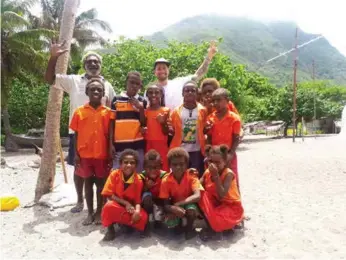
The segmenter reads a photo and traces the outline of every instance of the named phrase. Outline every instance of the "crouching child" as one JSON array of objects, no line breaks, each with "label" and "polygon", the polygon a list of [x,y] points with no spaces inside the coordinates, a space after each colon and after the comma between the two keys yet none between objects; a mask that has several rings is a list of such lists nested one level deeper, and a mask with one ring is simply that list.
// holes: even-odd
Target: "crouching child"
[{"label": "crouching child", "polygon": [[165,171],[161,170],[163,165],[162,159],[159,153],[155,150],[149,150],[146,154],[144,158],[144,170],[141,175],[144,182],[144,186],[142,198],[142,206],[149,215],[152,215],[154,222],[154,226],[158,228],[160,227],[164,217],[163,212],[163,200],[159,198],[159,196],[162,180],[168,173]]},{"label": "crouching child", "polygon": [[103,196],[107,197],[108,201],[105,205],[102,211],[102,224],[108,228],[103,241],[109,241],[115,239],[116,234],[115,233],[114,224],[126,225],[135,229],[141,232],[141,236],[144,236],[148,220],[148,215],[145,210],[141,208],[141,199],[143,188],[143,182],[139,174],[136,173],[136,169],[139,159],[138,153],[135,150],[127,149],[122,152],[119,159],[120,169],[114,170],[110,173],[102,192]]},{"label": "crouching child", "polygon": [[[165,222],[168,228],[174,228],[177,230],[182,230],[185,234],[185,239],[192,239],[196,234],[193,226],[194,222],[197,217],[197,211],[198,209],[197,204],[200,200],[202,187],[197,177],[189,172],[188,168],[189,158],[189,154],[182,148],[178,147],[170,150],[168,154],[168,162],[171,169],[171,173],[164,177],[161,184],[160,193],[159,197],[164,200]],[[186,224],[184,227],[181,219],[186,219]]]}]

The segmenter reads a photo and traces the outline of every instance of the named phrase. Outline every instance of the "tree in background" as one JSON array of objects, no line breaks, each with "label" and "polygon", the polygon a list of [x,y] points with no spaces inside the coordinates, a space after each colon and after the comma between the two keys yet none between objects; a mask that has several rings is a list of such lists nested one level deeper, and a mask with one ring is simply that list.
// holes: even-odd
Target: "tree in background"
[{"label": "tree in background", "polygon": [[29,10],[36,1],[3,0],[1,3],[1,107],[4,126],[5,138],[5,147],[6,151],[16,151],[18,148],[12,138],[8,109],[8,101],[10,96],[13,80],[16,78],[24,82],[29,82],[34,79],[42,77],[46,59],[44,49],[47,45],[48,39],[54,36],[54,31],[45,29],[30,29],[31,26],[27,18],[31,15]]},{"label": "tree in background", "polygon": [[[56,156],[60,140],[59,135],[61,111],[63,98],[63,91],[52,86],[49,91],[49,101],[47,107],[45,126],[45,133],[43,147],[43,152],[35,193],[35,197],[34,201],[38,202],[42,196],[50,191],[53,187],[56,164]],[[74,30],[76,15],[79,4],[79,0],[66,0],[63,9],[59,41],[60,39],[61,44],[66,43],[65,48],[70,47]],[[56,67],[56,73],[64,74],[67,70],[68,64],[68,51],[59,57]]]},{"label": "tree in background", "polygon": [[[91,45],[106,45],[106,40],[97,32],[101,30],[108,33],[112,32],[110,25],[106,22],[97,18],[97,10],[94,8],[81,13],[76,17],[70,53],[72,62],[71,67],[72,72],[77,72],[80,68],[81,64],[80,63],[85,48]],[[31,16],[31,21],[35,28],[45,28],[57,31],[61,30],[60,29],[64,4],[64,0],[41,0],[42,13],[40,17]]]}]

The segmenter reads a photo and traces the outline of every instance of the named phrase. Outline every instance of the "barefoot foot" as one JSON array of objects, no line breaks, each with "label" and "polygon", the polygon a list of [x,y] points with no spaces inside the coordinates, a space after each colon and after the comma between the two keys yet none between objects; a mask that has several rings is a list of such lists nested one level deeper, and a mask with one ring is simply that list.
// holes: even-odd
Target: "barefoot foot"
[{"label": "barefoot foot", "polygon": [[94,219],[93,215],[91,214],[89,214],[86,219],[82,222],[82,225],[87,226],[87,225],[91,225],[93,223]]},{"label": "barefoot foot", "polygon": [[103,241],[110,241],[114,240],[116,236],[114,228],[108,228],[106,233],[103,239]]},{"label": "barefoot foot", "polygon": [[101,225],[102,224],[101,217],[101,212],[96,212],[93,217],[94,217],[94,224],[97,225]]},{"label": "barefoot foot", "polygon": [[84,207],[84,203],[83,202],[81,203],[77,203],[75,207],[74,207],[69,211],[72,213],[78,213],[82,211]]}]

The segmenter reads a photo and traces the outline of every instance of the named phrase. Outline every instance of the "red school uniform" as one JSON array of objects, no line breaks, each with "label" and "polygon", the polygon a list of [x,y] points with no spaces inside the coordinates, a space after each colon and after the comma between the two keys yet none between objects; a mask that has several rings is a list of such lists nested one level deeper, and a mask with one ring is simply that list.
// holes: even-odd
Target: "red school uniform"
[{"label": "red school uniform", "polygon": [[80,165],[76,170],[76,174],[84,178],[91,177],[94,173],[96,177],[102,178],[107,177],[108,173],[107,165],[108,151],[108,144],[109,124],[111,119],[114,119],[115,115],[108,107],[101,105],[95,109],[90,104],[86,104],[76,109],[74,113],[69,128],[77,133],[77,150],[80,157],[81,158]]},{"label": "red school uniform", "polygon": [[[134,206],[141,203],[141,198],[143,187],[143,182],[139,174],[135,173],[125,183],[124,179],[123,172],[119,169],[112,171],[109,176],[106,182],[103,190],[101,194],[108,197],[113,195],[130,202]],[[103,208],[101,217],[102,221],[102,224],[106,227],[115,223],[126,225],[137,229],[138,230],[143,231],[148,220],[148,216],[144,209],[141,208],[140,215],[140,220],[136,223],[132,223],[132,215],[126,211],[125,207],[110,199]]]},{"label": "red school uniform", "polygon": [[[212,180],[209,170],[206,170],[203,177],[204,181],[203,185],[205,190],[206,191],[202,193],[199,205],[207,219],[212,229],[217,232],[222,232],[222,231],[231,229],[242,221],[244,217],[244,211],[242,206],[239,192],[235,177],[232,181],[228,191],[226,195],[221,199],[218,197],[216,185]],[[222,173],[220,177],[222,184],[229,173],[233,174],[230,169],[225,169]]]},{"label": "red school uniform", "polygon": [[[214,145],[226,145],[230,148],[232,147],[233,139],[234,134],[240,135],[241,131],[241,124],[239,116],[233,112],[228,110],[224,117],[220,121],[217,116],[215,112],[208,116],[207,121],[212,123],[212,127],[209,132],[209,134],[211,137],[211,143],[214,147]],[[237,160],[236,152],[231,161],[229,166],[235,175],[239,187],[238,173]]]},{"label": "red school uniform", "polygon": [[145,109],[145,114],[147,122],[147,130],[145,135],[146,145],[146,152],[152,149],[156,150],[160,154],[162,161],[163,166],[162,167],[163,170],[167,171],[169,170],[167,157],[168,149],[168,136],[162,132],[162,128],[160,124],[156,119],[159,114],[164,114],[168,116],[169,114],[169,108],[165,107],[161,107],[157,110]]}]

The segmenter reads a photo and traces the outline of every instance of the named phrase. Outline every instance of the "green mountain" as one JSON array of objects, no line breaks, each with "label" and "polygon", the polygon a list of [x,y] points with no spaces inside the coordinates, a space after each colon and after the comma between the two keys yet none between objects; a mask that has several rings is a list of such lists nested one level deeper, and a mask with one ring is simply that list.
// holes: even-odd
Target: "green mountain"
[{"label": "green mountain", "polygon": [[[258,72],[268,77],[275,83],[281,85],[288,82],[292,82],[293,52],[274,61],[266,63],[266,61],[290,49],[294,46],[294,38],[296,26],[293,22],[275,22],[265,23],[245,18],[231,17],[226,17],[214,15],[202,15],[185,19],[169,27],[146,38],[152,41],[157,45],[164,46],[168,40],[189,41],[197,43],[201,41],[208,41],[214,39],[223,38],[219,48],[222,53],[229,55],[234,62],[246,64],[249,70]],[[346,57],[344,56],[324,38],[322,38],[299,49],[298,68],[298,81],[308,80],[312,80],[312,61],[315,60],[315,78],[331,80],[337,83],[346,85]],[[310,34],[298,29],[298,45],[318,37],[318,35]]]}]

